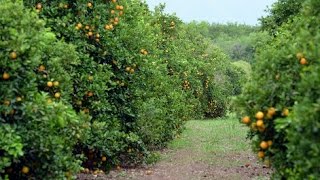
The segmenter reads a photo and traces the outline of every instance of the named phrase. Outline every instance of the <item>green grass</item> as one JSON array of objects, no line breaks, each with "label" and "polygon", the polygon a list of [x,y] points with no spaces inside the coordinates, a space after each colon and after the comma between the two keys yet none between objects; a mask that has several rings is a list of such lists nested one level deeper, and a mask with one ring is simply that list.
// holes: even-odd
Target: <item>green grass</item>
[{"label": "green grass", "polygon": [[[190,151],[191,153],[196,155],[190,158],[196,158],[196,160],[204,162],[211,164],[220,163],[225,163],[225,166],[232,166],[241,164],[236,160],[230,162],[226,156],[234,156],[240,154],[247,153],[251,153],[251,148],[248,141],[246,140],[246,136],[247,128],[239,124],[238,120],[234,118],[223,118],[225,119],[209,120],[194,120],[186,122],[186,128],[179,138],[172,141],[168,146],[169,149],[174,150],[172,151],[182,149]],[[168,157],[162,157],[165,159]]]}]

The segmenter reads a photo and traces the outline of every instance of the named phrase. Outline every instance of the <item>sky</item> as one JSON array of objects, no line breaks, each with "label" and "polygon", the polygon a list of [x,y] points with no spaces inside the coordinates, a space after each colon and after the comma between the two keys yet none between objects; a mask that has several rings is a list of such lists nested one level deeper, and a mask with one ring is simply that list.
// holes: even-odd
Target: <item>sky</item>
[{"label": "sky", "polygon": [[153,8],[160,3],[165,3],[166,7],[165,12],[172,14],[172,13],[176,13],[177,16],[185,22],[189,22],[193,20],[200,21],[207,21],[211,23],[221,23],[236,22],[242,24],[255,25],[259,24],[258,19],[262,16],[266,15],[265,10],[273,4],[277,0],[146,0],[146,1],[151,9],[155,9]]}]

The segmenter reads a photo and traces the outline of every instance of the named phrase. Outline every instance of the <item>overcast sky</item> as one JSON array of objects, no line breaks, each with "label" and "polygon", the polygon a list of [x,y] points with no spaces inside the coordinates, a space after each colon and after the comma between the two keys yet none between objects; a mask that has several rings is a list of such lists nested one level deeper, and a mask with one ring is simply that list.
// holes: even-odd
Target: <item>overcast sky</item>
[{"label": "overcast sky", "polygon": [[213,22],[220,23],[235,22],[248,24],[255,25],[259,23],[257,19],[266,14],[265,13],[264,10],[269,6],[277,0],[146,0],[152,10],[158,3],[166,3],[166,7],[165,11],[169,13],[175,13],[181,19],[186,22],[189,22],[193,20]]}]

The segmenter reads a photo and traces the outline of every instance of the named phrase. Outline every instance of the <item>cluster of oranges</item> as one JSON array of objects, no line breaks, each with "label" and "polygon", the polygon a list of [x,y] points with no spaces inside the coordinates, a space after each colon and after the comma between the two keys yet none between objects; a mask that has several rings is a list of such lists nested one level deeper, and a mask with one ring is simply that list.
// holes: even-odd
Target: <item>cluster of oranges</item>
[{"label": "cluster of oranges", "polygon": [[137,68],[136,64],[131,65],[133,66],[127,66],[125,69],[126,72],[129,73],[133,74],[135,71],[136,66]]},{"label": "cluster of oranges", "polygon": [[[60,84],[60,82],[58,81],[51,81],[51,80],[46,82],[46,87],[49,91],[53,93],[54,98],[59,99],[61,96],[61,91],[60,93],[58,88]],[[47,76],[46,67],[44,65],[40,65],[38,68],[38,71],[43,74],[43,77],[46,78],[47,78]],[[50,99],[48,99],[47,103],[51,103],[53,101]]]},{"label": "cluster of oranges", "polygon": [[[248,116],[244,116],[241,121],[245,124],[250,127],[252,132],[266,133],[266,124],[271,122],[268,121],[271,121],[277,113],[277,109],[273,107],[269,107],[266,112],[258,111],[255,115],[255,121],[252,121],[250,117]],[[264,139],[258,144],[259,151],[258,152],[258,157],[262,159],[266,158],[265,157],[265,152],[272,146],[273,142],[272,140]],[[285,108],[281,111],[281,116],[285,117],[289,115],[289,109]]]},{"label": "cluster of oranges", "polygon": [[141,49],[140,52],[141,54],[146,55],[148,54],[148,51],[145,49]]},{"label": "cluster of oranges", "polygon": [[298,59],[301,65],[305,65],[309,63],[308,62],[306,58],[304,57],[303,53],[300,53],[300,52],[296,54],[296,56]]},{"label": "cluster of oranges", "polygon": [[191,87],[190,82],[186,80],[184,80],[183,85],[183,89],[186,90],[190,89]]}]

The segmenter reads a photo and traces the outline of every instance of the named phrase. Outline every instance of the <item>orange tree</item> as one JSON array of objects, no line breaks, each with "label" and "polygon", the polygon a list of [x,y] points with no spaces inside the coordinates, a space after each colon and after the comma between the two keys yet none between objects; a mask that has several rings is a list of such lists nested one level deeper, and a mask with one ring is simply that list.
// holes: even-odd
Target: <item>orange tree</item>
[{"label": "orange tree", "polygon": [[71,64],[77,64],[79,61],[74,47],[63,42],[57,41],[54,34],[44,27],[44,22],[37,17],[36,13],[29,10],[24,9],[21,1],[13,3],[8,0],[1,0],[0,10],[2,14],[0,21],[2,27],[0,31],[1,42],[0,47],[1,50],[0,55],[1,60],[0,65],[0,71],[1,75],[0,82],[0,123],[1,143],[0,152],[1,156],[0,161],[0,178],[19,179],[25,179],[33,177],[50,179],[55,178],[63,178],[67,175],[79,171],[80,167],[80,163],[73,155],[73,148],[81,136],[85,139],[85,129],[81,129],[85,122],[87,117],[76,113],[67,101],[71,98],[72,86],[71,78],[67,71],[67,67]]},{"label": "orange tree", "polygon": [[318,137],[319,133],[319,65],[320,67],[319,56],[320,52],[318,47],[319,37],[319,20],[320,15],[319,10],[315,7],[319,7],[319,1],[313,0],[309,0],[302,6],[301,15],[295,17],[292,23],[287,23],[281,27],[277,36],[270,45],[263,47],[258,54],[251,81],[245,86],[243,94],[236,100],[240,113],[243,115],[242,122],[250,126],[249,137],[257,137],[254,141],[254,149],[258,152],[258,156],[263,159],[269,164],[270,162],[276,169],[275,178],[302,179],[306,178],[311,179],[316,179],[320,176],[319,171],[319,155],[320,145]]},{"label": "orange tree", "polygon": [[[101,166],[109,168],[113,164],[125,163],[125,158],[142,157],[145,150],[144,143],[152,145],[156,144],[160,145],[174,136],[182,127],[183,122],[179,119],[185,110],[183,105],[179,105],[183,102],[183,97],[172,83],[174,80],[167,76],[166,67],[159,60],[159,52],[156,47],[159,37],[155,36],[158,32],[157,28],[151,26],[152,16],[145,3],[138,1],[97,1],[93,2],[81,1],[25,1],[26,5],[35,9],[41,17],[47,20],[47,25],[56,33],[58,37],[68,42],[75,44],[80,58],[80,64],[72,66],[70,72],[73,79],[72,105],[78,111],[82,111],[89,114],[92,118],[91,123],[91,136],[84,142],[80,144],[77,153],[86,154],[87,160],[83,165],[90,168]],[[148,137],[150,131],[141,131],[141,129],[152,129],[144,127],[146,121],[153,119],[152,128],[160,129],[152,139],[144,138],[142,143],[140,137]],[[150,112],[160,112],[154,116],[150,116]],[[107,157],[105,161],[101,161],[102,157]],[[154,110],[150,109],[153,105]]]}]

